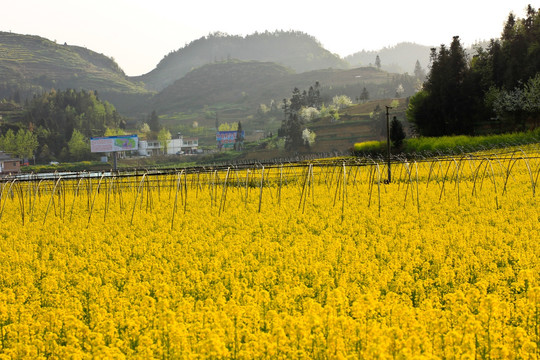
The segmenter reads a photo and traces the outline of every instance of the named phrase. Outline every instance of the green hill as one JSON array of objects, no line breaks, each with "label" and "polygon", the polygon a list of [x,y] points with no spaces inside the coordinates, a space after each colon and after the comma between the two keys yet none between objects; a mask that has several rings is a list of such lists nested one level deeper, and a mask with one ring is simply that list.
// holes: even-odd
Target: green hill
[{"label": "green hill", "polygon": [[[270,62],[244,61],[233,60],[205,65],[190,72],[156,95],[147,107],[154,109],[168,119],[167,126],[188,125],[195,121],[200,125],[213,127],[216,114],[221,122],[241,122],[249,128],[276,130],[283,115],[280,107],[283,99],[290,98],[292,90],[296,87],[302,91],[319,82],[323,102],[329,105],[335,95],[348,95],[352,100],[360,95],[364,86],[369,90],[372,99],[383,98],[388,94],[395,94],[396,83],[402,84],[405,91],[404,96],[410,96],[414,91],[414,79],[404,75],[390,74],[371,67],[341,70],[337,69],[316,70],[302,73],[294,73],[289,68]],[[258,108],[263,104],[270,108],[273,102],[279,109],[271,116],[258,116]]]},{"label": "green hill", "polygon": [[267,96],[271,98],[278,95],[279,91],[266,91],[271,87],[268,83],[280,82],[283,78],[293,76],[291,70],[274,63],[266,62],[254,62],[230,61],[232,62],[217,63],[205,65],[190,72],[156,95],[154,104],[162,112],[195,110],[204,106],[225,103],[249,103],[249,100],[258,101],[262,98]]},{"label": "green hill", "polygon": [[[148,114],[154,109],[162,116],[164,124],[172,129],[197,123],[212,128],[218,115],[220,122],[244,122],[249,129],[276,130],[283,115],[279,105],[283,99],[288,98],[295,87],[305,91],[316,82],[320,83],[324,102],[329,105],[334,95],[347,95],[353,100],[361,94],[364,87],[369,91],[371,99],[393,97],[396,87],[403,85],[405,97],[413,93],[415,84],[410,77],[380,71],[372,67],[350,69],[345,61],[327,51],[312,36],[299,32],[281,31],[249,35],[245,37],[214,34],[194,41],[182,49],[166,56],[154,71],[137,78],[128,78],[113,59],[79,46],[61,45],[41,37],[0,32],[0,97],[21,101],[35,94],[55,89],[96,90],[101,98],[113,104],[120,113],[138,121],[145,121]],[[261,104],[274,105],[272,114],[263,116],[257,112]],[[163,87],[169,84],[158,93],[146,89]],[[15,119],[16,115],[10,114],[8,118]]]},{"label": "green hill", "polygon": [[299,73],[318,69],[335,68],[343,69],[348,67],[348,63],[322,47],[320,43],[313,37],[302,32],[290,31],[278,31],[272,32],[256,33],[245,37],[229,35],[218,33],[207,36],[194,41],[182,48],[165,56],[152,72],[132,79],[144,82],[149,89],[159,91],[185,75],[190,71],[206,64],[234,59],[250,61],[274,62],[290,68]]},{"label": "green hill", "polygon": [[103,99],[110,100],[114,97],[119,103],[122,96],[129,96],[150,94],[142,85],[130,80],[112,59],[82,47],[58,44],[52,41],[37,36],[23,35],[4,32],[0,32],[0,98],[12,96],[16,91],[23,99],[37,93],[49,90],[53,88],[59,89],[96,90]]}]

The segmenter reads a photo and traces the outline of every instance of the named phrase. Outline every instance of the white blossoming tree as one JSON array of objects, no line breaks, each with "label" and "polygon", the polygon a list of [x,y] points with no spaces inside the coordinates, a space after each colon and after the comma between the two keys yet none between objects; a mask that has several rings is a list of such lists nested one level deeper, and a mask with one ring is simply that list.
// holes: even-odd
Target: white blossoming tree
[{"label": "white blossoming tree", "polygon": [[302,132],[302,138],[304,142],[304,144],[311,146],[314,144],[316,136],[316,134],[312,131],[307,128],[305,128]]}]

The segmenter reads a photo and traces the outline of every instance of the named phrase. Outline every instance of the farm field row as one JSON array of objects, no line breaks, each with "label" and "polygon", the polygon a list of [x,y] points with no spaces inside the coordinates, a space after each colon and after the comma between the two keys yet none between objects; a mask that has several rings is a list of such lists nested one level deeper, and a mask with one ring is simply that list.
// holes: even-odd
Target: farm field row
[{"label": "farm field row", "polygon": [[206,172],[186,175],[183,171],[170,175],[1,183],[0,221],[0,359],[70,358],[171,358],[229,358],[234,359],[345,358],[481,358],[537,359],[540,355],[540,216],[537,186],[540,168],[537,148],[528,151],[490,157],[476,157],[393,164],[393,182],[385,185],[386,169],[383,164],[318,164]]}]

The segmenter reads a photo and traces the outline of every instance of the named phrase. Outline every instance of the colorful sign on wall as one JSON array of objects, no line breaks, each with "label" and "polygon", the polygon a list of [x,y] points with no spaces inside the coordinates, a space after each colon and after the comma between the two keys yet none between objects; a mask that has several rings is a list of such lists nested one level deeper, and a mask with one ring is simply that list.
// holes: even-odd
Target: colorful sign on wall
[{"label": "colorful sign on wall", "polygon": [[[234,148],[234,146],[238,132],[236,131],[219,131],[216,133],[216,137],[218,149],[230,149]],[[243,130],[242,129],[241,134],[242,139],[244,139],[245,135]]]}]

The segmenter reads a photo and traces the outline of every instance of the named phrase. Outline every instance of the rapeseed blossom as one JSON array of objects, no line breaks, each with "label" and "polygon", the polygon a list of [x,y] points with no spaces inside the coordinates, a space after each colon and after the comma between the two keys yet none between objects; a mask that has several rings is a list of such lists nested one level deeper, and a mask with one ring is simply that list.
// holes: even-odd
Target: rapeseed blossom
[{"label": "rapeseed blossom", "polygon": [[271,358],[402,358],[481,358],[536,359],[540,353],[540,265],[539,200],[535,190],[540,164],[537,159],[514,156],[395,164],[393,182],[384,185],[384,165],[354,166],[347,165],[261,168],[145,177],[2,183],[0,247],[0,359],[90,358],[149,359],[231,358],[236,359]]}]

